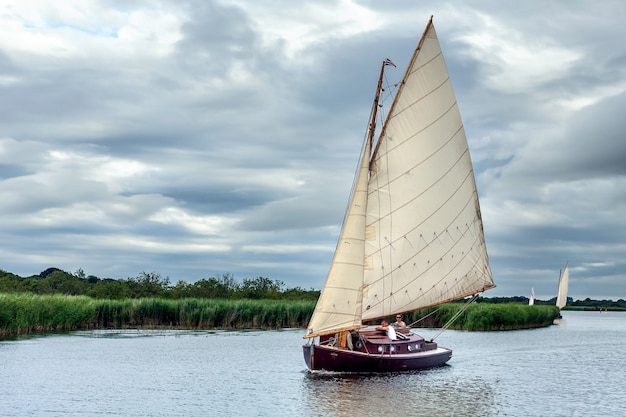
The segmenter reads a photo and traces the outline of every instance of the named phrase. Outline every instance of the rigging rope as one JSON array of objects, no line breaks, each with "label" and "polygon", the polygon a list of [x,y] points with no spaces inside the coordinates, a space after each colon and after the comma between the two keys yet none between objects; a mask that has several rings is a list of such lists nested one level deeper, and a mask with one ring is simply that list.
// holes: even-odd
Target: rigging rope
[{"label": "rigging rope", "polygon": [[[473,304],[480,295],[480,293],[476,294],[463,305],[453,316],[453,317],[444,324],[441,329],[434,337],[429,340],[434,341],[438,337],[446,330],[447,330],[456,319],[467,310],[470,305]],[[443,305],[438,308],[425,316],[411,323],[410,323],[408,327],[411,327],[427,318],[433,314],[437,313],[443,306]]]},{"label": "rigging rope", "polygon": [[414,327],[414,326],[440,310],[443,307],[439,306],[440,307],[435,310],[434,310],[425,316],[420,318],[417,320],[409,324],[407,327]]}]

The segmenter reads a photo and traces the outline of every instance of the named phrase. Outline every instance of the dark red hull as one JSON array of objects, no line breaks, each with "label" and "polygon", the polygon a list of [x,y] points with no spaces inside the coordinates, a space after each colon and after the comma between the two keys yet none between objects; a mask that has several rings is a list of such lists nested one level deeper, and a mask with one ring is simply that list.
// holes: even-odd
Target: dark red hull
[{"label": "dark red hull", "polygon": [[309,369],[342,372],[393,372],[417,370],[443,366],[451,357],[452,353],[450,349],[438,347],[436,343],[426,341],[421,337],[412,333],[408,333],[408,339],[402,340],[391,340],[385,336],[369,334],[356,334],[354,337],[356,341],[351,348],[342,348],[334,346],[325,339],[321,340],[321,344],[307,344],[303,346],[304,359]]}]

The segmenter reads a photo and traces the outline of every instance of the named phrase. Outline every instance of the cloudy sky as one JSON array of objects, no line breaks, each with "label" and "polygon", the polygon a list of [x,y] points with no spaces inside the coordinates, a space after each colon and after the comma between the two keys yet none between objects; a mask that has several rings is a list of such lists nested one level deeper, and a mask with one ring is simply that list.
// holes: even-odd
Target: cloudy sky
[{"label": "cloudy sky", "polygon": [[199,1],[68,1],[4,0],[0,12],[0,269],[28,277],[50,267],[119,279],[156,271],[174,283],[230,274],[239,280],[261,276],[282,281],[288,286],[321,289],[332,257],[366,126],[381,60],[390,57],[399,67],[387,75],[398,80],[431,14],[434,20],[458,98],[476,170],[487,243],[496,287],[484,296],[528,295],[532,286],[539,299],[555,297],[559,271],[570,262],[570,295],[576,299],[626,299],[626,7],[622,1],[525,1],[505,8],[500,1],[355,1],[351,0]]}]

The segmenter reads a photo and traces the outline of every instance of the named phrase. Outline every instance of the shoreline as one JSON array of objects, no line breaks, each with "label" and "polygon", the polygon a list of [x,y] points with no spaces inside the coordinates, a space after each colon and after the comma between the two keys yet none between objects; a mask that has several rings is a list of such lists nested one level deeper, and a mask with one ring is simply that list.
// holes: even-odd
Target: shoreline
[{"label": "shoreline", "polygon": [[[315,301],[229,299],[206,299],[192,298],[175,300],[154,298],[142,298],[117,300],[95,299],[86,296],[15,294],[1,293],[0,298],[0,338],[22,335],[79,330],[120,329],[230,330],[275,330],[285,328],[305,328],[315,308]],[[556,306],[540,305],[530,306],[516,303],[500,304],[477,303],[472,305],[447,328],[454,330],[483,331],[506,331],[530,329],[550,326],[560,313]],[[405,314],[406,322],[413,328],[442,328],[464,304],[450,303],[441,306],[419,310]]]}]

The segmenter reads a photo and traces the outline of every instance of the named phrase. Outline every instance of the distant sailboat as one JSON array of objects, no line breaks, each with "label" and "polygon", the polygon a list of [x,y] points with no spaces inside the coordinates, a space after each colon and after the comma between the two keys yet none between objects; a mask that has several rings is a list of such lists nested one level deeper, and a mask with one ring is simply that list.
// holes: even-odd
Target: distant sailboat
[{"label": "distant sailboat", "polygon": [[568,263],[566,263],[565,267],[561,273],[559,279],[556,306],[562,309],[567,304],[567,300],[568,286],[569,276]]},{"label": "distant sailboat", "polygon": [[531,292],[529,300],[529,305],[534,305],[535,299],[534,288],[531,287]]},{"label": "distant sailboat", "polygon": [[387,60],[383,61],[366,138],[348,208],[328,275],[304,337],[310,340],[302,348],[308,369],[350,372],[381,372],[413,370],[441,366],[451,358],[452,351],[420,336],[404,327],[385,333],[365,323],[475,295],[494,287],[483,232],[483,227],[473,169],[460,113],[431,17],[406,70],[377,141],[374,141],[376,118],[385,67],[394,64]]}]

